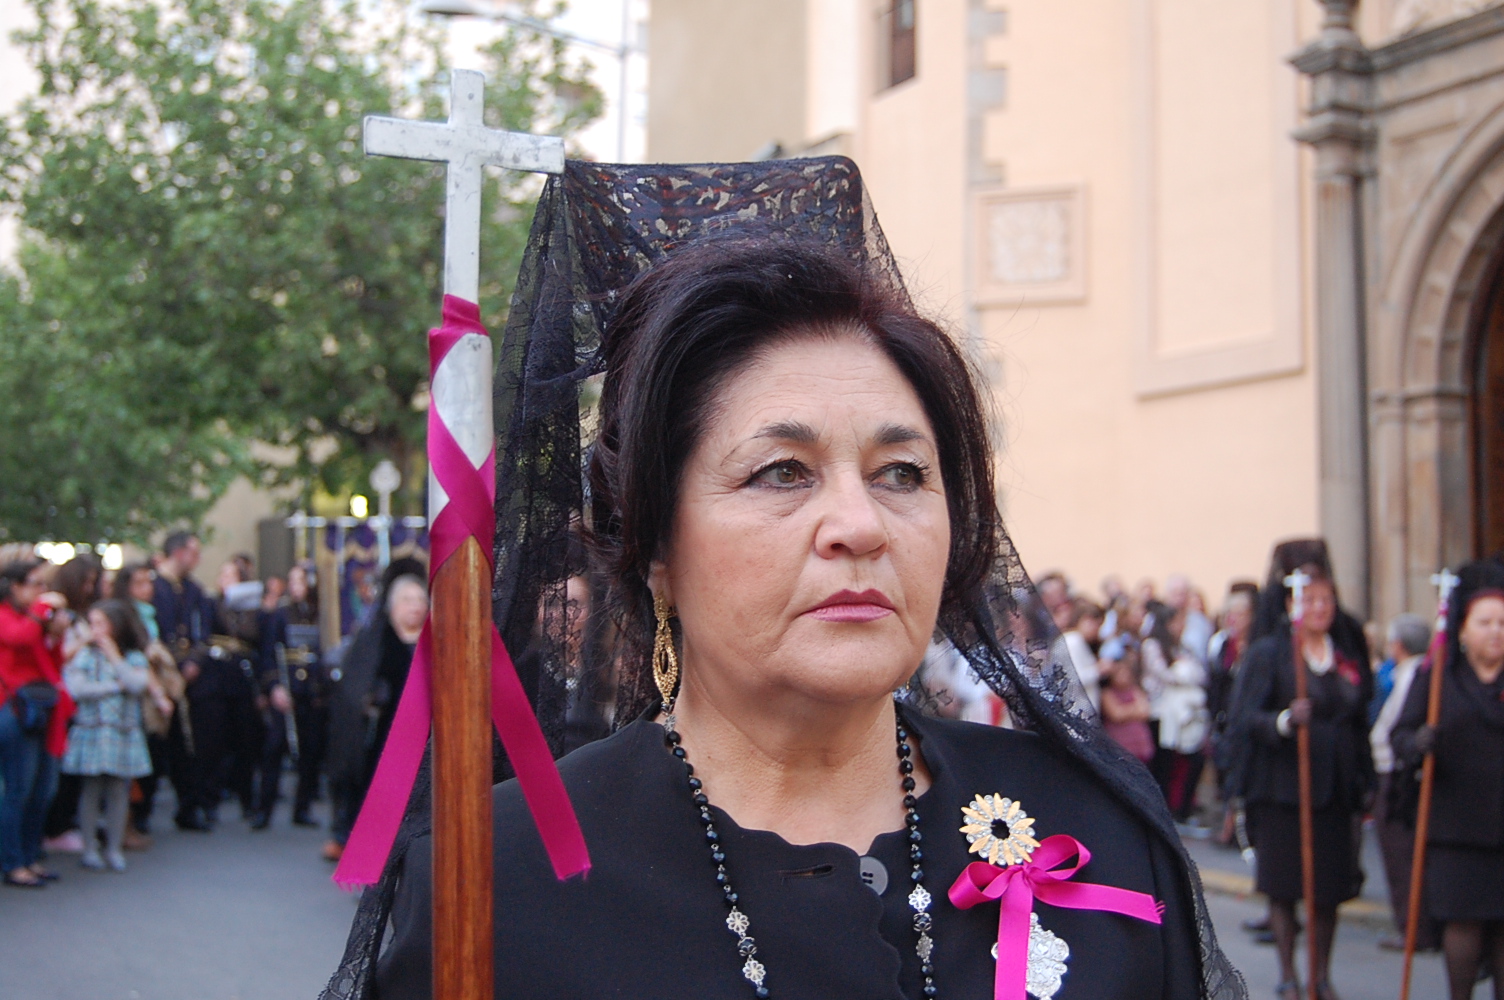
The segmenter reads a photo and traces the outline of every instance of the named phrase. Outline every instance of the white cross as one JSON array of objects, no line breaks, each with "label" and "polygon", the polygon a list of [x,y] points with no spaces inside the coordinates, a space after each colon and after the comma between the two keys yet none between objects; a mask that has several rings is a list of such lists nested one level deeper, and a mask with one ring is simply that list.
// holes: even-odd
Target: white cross
[{"label": "white cross", "polygon": [[[364,123],[365,153],[446,163],[446,181],[444,293],[478,303],[480,228],[485,165],[526,171],[562,174],[566,157],[562,138],[488,129],[483,122],[485,76],[480,72],[454,69],[451,76],[451,115],[446,123],[367,116]],[[430,400],[455,440],[476,468],[480,466],[493,445],[490,338],[468,334],[452,347],[431,380]],[[429,523],[433,523],[449,498],[431,472]]]},{"label": "white cross", "polygon": [[447,163],[444,292],[473,302],[477,301],[483,167],[489,165],[524,171],[562,174],[566,157],[562,138],[488,129],[483,124],[484,73],[457,69],[452,72],[450,117],[446,123],[367,116],[364,123],[364,147],[367,154]]},{"label": "white cross", "polygon": [[1303,598],[1304,590],[1311,582],[1312,578],[1301,569],[1297,569],[1284,579],[1284,584],[1292,590],[1292,619],[1294,624],[1299,625],[1303,620],[1304,615]]},{"label": "white cross", "polygon": [[1436,629],[1440,630],[1445,628],[1452,593],[1460,582],[1460,578],[1451,572],[1449,568],[1444,568],[1441,572],[1432,576],[1429,581],[1438,589],[1438,613]]}]

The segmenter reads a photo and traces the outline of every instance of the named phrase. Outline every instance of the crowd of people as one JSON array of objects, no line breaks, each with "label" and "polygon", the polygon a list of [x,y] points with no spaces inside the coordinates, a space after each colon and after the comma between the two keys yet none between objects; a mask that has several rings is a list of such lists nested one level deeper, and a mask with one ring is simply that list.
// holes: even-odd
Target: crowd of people
[{"label": "crowd of people", "polygon": [[310,566],[294,565],[285,578],[257,579],[251,556],[237,555],[218,569],[212,593],[194,579],[202,552],[196,535],[171,533],[153,559],[108,571],[93,553],[81,552],[58,567],[34,557],[30,547],[12,546],[0,554],[0,866],[6,886],[41,889],[60,875],[48,854],[77,853],[83,869],[126,871],[126,851],[148,850],[160,779],[169,779],[175,800],[172,819],[179,830],[210,834],[222,820],[222,805],[233,799],[252,830],[268,829],[279,801],[282,775],[292,761],[298,774],[289,819],[297,826],[317,826],[312,803],[327,795],[331,820],[324,856],[338,861],[393,717],[428,606],[423,564],[410,560],[395,561],[381,579],[380,594],[347,641],[334,650],[321,650],[316,587]]},{"label": "crowd of people", "polygon": [[[1504,562],[1486,560],[1464,569],[1440,663],[1446,673],[1439,725],[1426,724],[1432,626],[1421,616],[1401,613],[1382,627],[1362,622],[1341,607],[1325,544],[1307,539],[1276,547],[1267,580],[1233,582],[1215,615],[1185,577],[1173,576],[1160,591],[1147,581],[1130,592],[1114,577],[1103,582],[1101,603],[1077,593],[1063,574],[1049,573],[1037,582],[1037,603],[1054,625],[1080,680],[1075,695],[1122,747],[1149,768],[1183,831],[1253,853],[1257,890],[1269,899],[1268,917],[1244,927],[1277,949],[1283,1000],[1303,997],[1296,952],[1303,884],[1296,730],[1309,733],[1314,895],[1317,996],[1334,998],[1330,965],[1339,904],[1358,896],[1366,878],[1361,863],[1362,830],[1373,826],[1397,933],[1380,941],[1384,949],[1404,948],[1421,762],[1434,753],[1436,778],[1416,944],[1420,950],[1443,950],[1453,1000],[1472,997],[1478,978],[1493,975],[1495,996],[1504,998]],[[940,669],[930,687],[955,715],[1007,723],[995,696]],[[1297,571],[1307,578],[1298,607],[1288,581]],[[1303,699],[1296,691],[1297,644],[1307,683]]]},{"label": "crowd of people", "polygon": [[[1338,906],[1362,889],[1361,830],[1368,819],[1378,838],[1396,927],[1406,924],[1420,761],[1434,753],[1438,772],[1418,946],[1445,951],[1453,998],[1470,997],[1478,975],[1504,970],[1504,565],[1478,562],[1465,571],[1445,653],[1446,682],[1440,725],[1425,723],[1431,625],[1418,615],[1400,614],[1381,629],[1364,625],[1341,607],[1324,544],[1305,540],[1276,547],[1267,580],[1233,582],[1216,612],[1183,575],[1127,589],[1116,577],[1102,581],[1100,603],[1076,592],[1063,573],[1040,578],[1030,612],[1076,668],[1075,698],[1130,755],[1148,767],[1184,832],[1255,852],[1258,890],[1271,902],[1267,920],[1249,928],[1276,946],[1285,997],[1299,994],[1295,943],[1303,892],[1295,731],[1305,726],[1310,740],[1318,996],[1332,997],[1329,966]],[[109,572],[88,552],[55,567],[22,551],[0,561],[0,868],[6,885],[39,889],[59,875],[46,861],[47,848],[77,851],[83,869],[125,871],[127,850],[147,850],[160,778],[171,781],[178,829],[210,833],[231,798],[253,830],[270,826],[289,757],[298,772],[290,822],[313,827],[313,801],[328,794],[330,825],[324,856],[338,861],[392,723],[428,607],[422,563],[399,559],[383,571],[362,619],[338,650],[320,650],[316,592],[308,566],[259,581],[247,555],[220,566],[212,595],[195,581],[200,540],[176,532],[153,559]],[[932,646],[921,676],[941,713],[1007,726],[1002,702],[941,647]],[[1298,570],[1309,578],[1298,609],[1285,578]],[[1304,699],[1295,689],[1296,648],[1308,674]]]}]

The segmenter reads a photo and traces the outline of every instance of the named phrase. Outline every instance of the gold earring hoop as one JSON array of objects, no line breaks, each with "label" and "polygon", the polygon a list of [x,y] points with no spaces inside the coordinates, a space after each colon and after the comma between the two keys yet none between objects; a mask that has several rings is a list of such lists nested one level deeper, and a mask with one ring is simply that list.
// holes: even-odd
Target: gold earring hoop
[{"label": "gold earring hoop", "polygon": [[670,623],[672,611],[666,599],[661,594],[654,594],[654,610],[657,624],[652,658],[653,676],[666,709],[672,704],[679,677],[679,663]]}]

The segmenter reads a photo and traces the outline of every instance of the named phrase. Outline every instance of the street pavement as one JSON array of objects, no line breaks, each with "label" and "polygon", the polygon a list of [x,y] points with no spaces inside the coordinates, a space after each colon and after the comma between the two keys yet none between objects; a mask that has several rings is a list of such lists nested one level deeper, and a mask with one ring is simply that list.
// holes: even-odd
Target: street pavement
[{"label": "street pavement", "polygon": [[63,878],[42,891],[0,886],[0,998],[7,1000],[314,1000],[337,966],[358,898],[339,890],[330,880],[333,866],[319,857],[323,831],[290,826],[285,799],[270,830],[251,832],[233,803],[224,805],[218,829],[210,834],[178,832],[171,822],[171,793],[164,788],[153,824],[156,842],[147,852],[127,854],[129,870],[122,874],[82,870],[75,855],[57,853],[48,861]]},{"label": "street pavement", "polygon": [[[1367,877],[1361,897],[1342,907],[1333,956],[1332,985],[1344,1000],[1397,1000],[1403,965],[1402,954],[1378,948],[1379,940],[1394,933],[1382,867],[1371,830],[1365,830],[1363,864]],[[1232,964],[1244,975],[1251,1000],[1270,1000],[1280,980],[1275,952],[1272,945],[1259,945],[1240,927],[1243,921],[1261,917],[1267,910],[1263,898],[1253,893],[1250,871],[1238,852],[1203,840],[1187,839],[1186,847],[1201,871],[1209,910],[1219,941]],[[1439,954],[1424,954],[1416,956],[1410,996],[1415,1000],[1443,1000],[1447,995],[1443,964]],[[1297,962],[1304,966],[1304,937],[1297,944]],[[1475,990],[1475,997],[1493,996],[1487,986]]]},{"label": "street pavement", "polygon": [[[0,997],[4,1000],[314,1000],[338,962],[357,899],[338,890],[329,879],[333,867],[318,856],[323,831],[290,827],[285,799],[270,830],[253,834],[228,803],[219,829],[210,835],[181,833],[171,825],[171,794],[167,792],[155,818],[156,842],[149,852],[129,854],[130,870],[123,874],[83,872],[71,854],[50,859],[64,878],[42,892],[0,887]],[[1271,1000],[1278,977],[1273,947],[1256,945],[1239,924],[1264,913],[1263,901],[1251,894],[1247,868],[1236,852],[1193,839],[1187,844],[1208,885],[1208,906],[1225,952],[1246,978],[1252,1000]],[[1402,957],[1377,948],[1378,939],[1390,933],[1381,872],[1370,849],[1364,861],[1370,876],[1363,898],[1346,909],[1337,937],[1333,982],[1344,1000],[1394,1000],[1398,995]],[[1426,954],[1417,958],[1412,996],[1416,1000],[1441,1000],[1446,994],[1440,957]]]}]

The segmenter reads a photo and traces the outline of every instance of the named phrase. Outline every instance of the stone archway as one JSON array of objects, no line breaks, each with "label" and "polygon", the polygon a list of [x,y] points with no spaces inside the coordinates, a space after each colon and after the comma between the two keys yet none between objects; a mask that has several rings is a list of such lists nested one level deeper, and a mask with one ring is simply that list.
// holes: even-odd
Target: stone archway
[{"label": "stone archway", "polygon": [[[1492,479],[1478,479],[1474,398],[1479,360],[1492,364],[1489,306],[1504,255],[1504,73],[1504,6],[1494,3],[1476,11],[1426,4],[1426,12],[1445,14],[1431,26],[1368,49],[1352,28],[1356,0],[1319,0],[1327,12],[1319,36],[1291,60],[1311,80],[1307,123],[1295,136],[1315,148],[1315,329],[1322,532],[1344,543],[1353,577],[1366,582],[1369,614],[1381,621],[1400,611],[1434,608],[1433,572],[1473,557],[1483,538],[1478,490],[1492,490]],[[1366,460],[1364,489],[1354,499],[1350,471],[1354,454]],[[1365,349],[1360,363],[1347,353],[1356,341]],[[1351,301],[1354,286],[1361,287],[1361,302]]]},{"label": "stone archway", "polygon": [[1491,278],[1475,330],[1470,357],[1473,378],[1470,414],[1472,472],[1475,525],[1474,537],[1475,555],[1482,556],[1504,552],[1504,261],[1496,261],[1491,271]]},{"label": "stone archway", "polygon": [[1504,257],[1504,108],[1498,109],[1472,127],[1431,180],[1413,212],[1387,274],[1381,275],[1368,333],[1370,374],[1370,465],[1374,505],[1371,560],[1377,611],[1387,616],[1401,610],[1430,607],[1435,599],[1428,579],[1440,567],[1473,559],[1480,547],[1479,477],[1476,396],[1479,362],[1493,315],[1492,305],[1504,299],[1494,295]]}]

